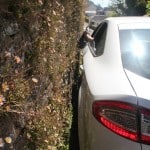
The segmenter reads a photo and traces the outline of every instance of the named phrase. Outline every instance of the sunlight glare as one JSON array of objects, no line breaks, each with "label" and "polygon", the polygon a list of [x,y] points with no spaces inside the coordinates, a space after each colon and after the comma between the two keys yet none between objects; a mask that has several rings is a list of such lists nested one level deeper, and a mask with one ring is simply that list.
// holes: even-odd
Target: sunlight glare
[{"label": "sunlight glare", "polygon": [[144,47],[141,41],[140,40],[134,39],[134,41],[132,41],[132,46],[133,54],[138,57],[143,57],[145,55],[144,48]]}]

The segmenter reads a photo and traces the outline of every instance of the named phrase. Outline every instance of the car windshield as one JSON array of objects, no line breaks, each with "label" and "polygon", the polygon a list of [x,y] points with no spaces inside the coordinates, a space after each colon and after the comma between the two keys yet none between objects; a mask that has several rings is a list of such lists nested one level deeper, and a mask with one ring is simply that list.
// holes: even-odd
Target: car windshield
[{"label": "car windshield", "polygon": [[122,59],[123,67],[141,76],[146,78],[150,78],[150,29],[128,29],[124,30],[124,29],[119,31],[120,33],[120,46]]}]

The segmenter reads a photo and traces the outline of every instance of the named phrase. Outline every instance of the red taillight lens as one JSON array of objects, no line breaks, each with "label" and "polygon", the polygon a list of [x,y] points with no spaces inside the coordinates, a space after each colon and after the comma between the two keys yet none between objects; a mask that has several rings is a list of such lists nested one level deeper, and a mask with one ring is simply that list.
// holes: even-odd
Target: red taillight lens
[{"label": "red taillight lens", "polygon": [[150,144],[150,114],[147,109],[146,111],[138,108],[135,106],[128,103],[126,103],[115,101],[97,101],[93,103],[93,114],[96,119],[106,127],[117,134],[126,138],[130,139],[134,141],[141,142],[148,144]]}]

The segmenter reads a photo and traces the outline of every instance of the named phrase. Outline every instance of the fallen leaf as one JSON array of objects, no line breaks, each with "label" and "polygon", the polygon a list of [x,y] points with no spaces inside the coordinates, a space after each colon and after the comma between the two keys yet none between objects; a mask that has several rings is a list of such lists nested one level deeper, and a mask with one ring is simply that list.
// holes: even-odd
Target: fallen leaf
[{"label": "fallen leaf", "polygon": [[6,111],[10,111],[11,110],[10,106],[6,106],[5,109],[6,107]]},{"label": "fallen leaf", "polygon": [[4,103],[5,99],[3,95],[0,95],[0,105],[1,107]]},{"label": "fallen leaf", "polygon": [[11,57],[11,53],[7,51],[5,51],[5,57]]},{"label": "fallen leaf", "polygon": [[43,1],[42,0],[38,0],[39,4],[42,5],[43,3]]},{"label": "fallen leaf", "polygon": [[48,140],[44,140],[45,143],[49,143]]},{"label": "fallen leaf", "polygon": [[45,57],[43,58],[44,62],[47,62],[47,59]]},{"label": "fallen leaf", "polygon": [[56,4],[59,6],[60,6],[60,2],[59,4],[56,0]]},{"label": "fallen leaf", "polygon": [[46,106],[46,107],[49,111],[51,109],[50,106]]},{"label": "fallen leaf", "polygon": [[51,21],[50,17],[46,17],[47,21],[50,22]]},{"label": "fallen leaf", "polygon": [[58,149],[54,146],[47,145],[49,146],[48,147],[47,146],[48,150],[56,150]]},{"label": "fallen leaf", "polygon": [[52,24],[48,23],[48,27],[51,27],[51,25]]},{"label": "fallen leaf", "polygon": [[21,62],[21,58],[17,56],[15,56],[14,59],[15,60],[17,64]]},{"label": "fallen leaf", "polygon": [[2,83],[2,91],[5,92],[9,90],[9,86],[8,86],[7,82],[3,82],[5,83]]},{"label": "fallen leaf", "polygon": [[54,135],[55,139],[56,138],[60,135],[56,133]]},{"label": "fallen leaf", "polygon": [[30,139],[31,138],[31,134],[29,133],[27,133],[27,138]]},{"label": "fallen leaf", "polygon": [[54,38],[52,37],[50,37],[50,39],[53,43],[54,42]]},{"label": "fallen leaf", "polygon": [[53,15],[56,15],[56,13],[53,9]]},{"label": "fallen leaf", "polygon": [[36,78],[32,78],[32,80],[34,83],[38,83],[38,80]]},{"label": "fallen leaf", "polygon": [[12,142],[12,138],[10,137],[6,137],[5,140],[6,143],[11,144]]}]

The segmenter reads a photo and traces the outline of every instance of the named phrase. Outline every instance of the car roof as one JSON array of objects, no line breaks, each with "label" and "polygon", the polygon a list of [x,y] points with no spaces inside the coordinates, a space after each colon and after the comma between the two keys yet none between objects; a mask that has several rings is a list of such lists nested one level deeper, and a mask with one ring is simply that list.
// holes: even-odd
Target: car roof
[{"label": "car roof", "polygon": [[104,19],[110,22],[112,22],[116,24],[131,23],[150,23],[150,17],[146,16],[142,16],[138,17],[111,17]]}]

